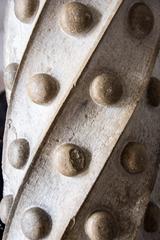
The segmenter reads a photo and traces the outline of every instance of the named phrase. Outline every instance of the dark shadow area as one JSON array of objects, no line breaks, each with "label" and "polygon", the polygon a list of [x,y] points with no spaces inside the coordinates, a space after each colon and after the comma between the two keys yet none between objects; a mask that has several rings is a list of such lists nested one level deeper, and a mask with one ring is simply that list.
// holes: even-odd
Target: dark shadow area
[{"label": "dark shadow area", "polygon": [[[2,156],[3,140],[4,129],[6,114],[7,108],[7,104],[6,99],[5,92],[1,92],[3,93],[0,93],[0,157],[1,167],[2,165]],[[2,199],[3,195],[3,181],[2,172],[2,168],[0,168],[0,199]],[[0,221],[0,239],[2,239],[3,232],[4,228],[4,224]]]}]

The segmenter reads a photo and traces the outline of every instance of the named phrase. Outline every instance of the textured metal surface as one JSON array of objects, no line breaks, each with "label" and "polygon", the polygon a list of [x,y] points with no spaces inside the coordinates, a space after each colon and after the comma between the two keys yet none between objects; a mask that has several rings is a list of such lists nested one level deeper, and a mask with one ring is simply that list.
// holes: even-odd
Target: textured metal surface
[{"label": "textured metal surface", "polygon": [[[94,20],[94,24],[90,32],[89,32],[83,36],[71,37],[62,31],[59,25],[59,17],[60,11],[64,3],[69,2],[48,0],[45,6],[38,22],[35,28],[23,58],[14,87],[10,107],[9,105],[8,116],[6,126],[5,144],[3,158],[4,159],[3,163],[5,186],[4,191],[5,195],[11,192],[15,195],[28,167],[42,140],[69,92],[74,86],[85,65],[95,49],[107,27],[122,1],[93,1],[91,6],[89,1],[83,3],[89,6],[93,14]],[[32,76],[37,73],[46,73],[54,77],[57,81],[60,87],[57,97],[47,106],[34,104],[29,98],[26,87]],[[17,172],[7,164],[8,159],[7,157],[8,145],[16,138],[26,138],[30,144],[30,157],[24,171],[18,172],[20,178],[15,178]],[[4,167],[6,163],[8,167]],[[61,61],[63,58],[63,64]]]},{"label": "textured metal surface", "polygon": [[[109,209],[117,221],[117,226],[115,223],[115,228],[117,228],[118,233],[115,239],[122,240],[128,240],[135,239],[137,233],[138,227],[141,223],[141,221],[146,209],[154,183],[156,176],[158,162],[160,133],[160,127],[158,123],[160,109],[153,109],[147,106],[145,96],[139,105],[122,136],[121,137],[112,154],[96,182],[92,190],[87,197],[73,221],[68,228],[62,239],[68,240],[69,239],[88,239],[85,234],[84,225],[88,217],[95,211],[99,210]],[[148,158],[145,162],[145,170],[143,173],[135,174],[130,174],[124,170],[121,164],[121,155],[128,142],[132,142],[144,144]],[[140,119],[145,119],[145,125]],[[151,123],[155,123],[150,127]]]},{"label": "textured metal surface", "polygon": [[[157,45],[159,38],[158,23],[159,13],[157,10],[160,2],[155,1],[152,5],[147,1],[153,13],[156,20],[151,34],[140,42],[128,33],[127,27],[122,20],[126,18],[131,2],[127,0],[124,4],[100,43],[86,68],[57,117],[44,141],[39,149],[20,189],[11,213],[10,224],[10,228],[6,228],[6,234],[3,239],[11,239],[16,238],[25,239],[24,235],[15,226],[21,222],[22,214],[24,210],[30,208],[32,205],[41,207],[50,214],[54,226],[46,239],[61,239],[64,232],[71,219],[77,215],[77,222],[63,238],[85,239],[84,231],[81,229],[85,222],[85,217],[97,208],[106,207],[111,208],[121,223],[119,227],[118,239],[134,239],[147,205],[156,175],[156,164],[158,148],[159,134],[159,126],[156,124],[150,127],[151,122],[157,122],[159,115],[158,111],[153,114],[152,109],[146,105],[145,97],[132,118],[129,125],[115,149],[113,153],[119,154],[113,158],[117,160],[110,160],[104,169],[108,173],[103,175],[101,172],[116,143],[134,111],[147,85],[151,72],[157,51]],[[103,108],[92,102],[89,93],[89,88],[90,84],[94,78],[99,72],[103,72],[106,68],[115,72],[120,76],[123,82],[124,93],[120,102],[111,107]],[[84,148],[87,152],[88,168],[85,172],[75,177],[69,178],[61,176],[54,165],[54,156],[56,147],[65,142],[71,142]],[[146,151],[151,162],[146,161],[146,167],[137,184],[137,176],[129,176],[119,164],[119,155],[127,142],[137,142],[149,146]],[[93,192],[97,197],[91,196],[92,201],[90,206],[90,191],[94,185]],[[142,115],[146,120],[145,126],[140,120]],[[101,194],[96,192],[101,188]],[[60,210],[65,208],[65,214]],[[78,212],[81,207],[82,214]],[[132,222],[133,228],[129,227]],[[99,184],[96,189],[96,184]]]},{"label": "textured metal surface", "polygon": [[[65,2],[48,0],[33,32],[19,68],[12,94],[6,125],[3,167],[5,183],[4,195],[10,194],[14,195],[13,205],[4,208],[1,216],[7,223],[3,240],[11,240],[42,239],[85,240],[136,240],[159,240],[159,222],[159,176],[155,184],[158,171],[160,142],[160,127],[159,123],[160,109],[159,72],[158,59],[153,73],[152,72],[158,51],[160,34],[159,15],[160,4],[158,0],[140,2],[128,0],[122,4],[109,27],[108,25],[122,1],[108,1],[108,10],[105,2],[92,1],[92,6],[87,2],[64,4]],[[4,198],[0,206],[6,202]]]}]

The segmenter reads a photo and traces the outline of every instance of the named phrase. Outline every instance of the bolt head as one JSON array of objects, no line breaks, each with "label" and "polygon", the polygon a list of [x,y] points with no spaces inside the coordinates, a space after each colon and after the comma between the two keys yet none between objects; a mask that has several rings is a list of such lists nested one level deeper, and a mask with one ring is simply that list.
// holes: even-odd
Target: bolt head
[{"label": "bolt head", "polygon": [[98,211],[100,212],[96,212],[91,215],[86,222],[85,227],[85,231],[90,240],[114,240],[117,235],[117,227],[114,219],[110,212],[106,211]]},{"label": "bolt head", "polygon": [[39,4],[39,0],[17,0],[13,1],[15,2],[14,8],[16,17],[22,22],[27,24],[32,22],[38,10]]},{"label": "bolt head", "polygon": [[7,195],[9,196],[6,196],[1,200],[0,205],[0,216],[1,220],[4,224],[8,224],[7,223],[9,215],[13,202],[13,196],[11,195]]},{"label": "bolt head", "polygon": [[147,232],[151,233],[158,232],[160,228],[160,211],[159,207],[152,202],[149,202],[149,203],[146,210],[144,220],[144,230]]},{"label": "bolt head", "polygon": [[31,240],[38,240],[44,238],[48,236],[51,230],[52,226],[52,221],[49,215],[43,209],[36,207],[29,209],[23,214],[21,221],[21,225],[24,236]]},{"label": "bolt head", "polygon": [[139,2],[140,3],[135,3],[131,8],[129,12],[128,19],[128,26],[129,30],[134,37],[138,39],[142,39],[149,35],[153,28],[154,24],[154,18],[153,14],[151,10],[145,3]]},{"label": "bolt head", "polygon": [[144,145],[139,143],[138,143],[131,142],[127,144],[122,153],[121,158],[121,163],[123,167],[128,173],[132,174],[136,174],[144,172],[146,168],[147,162],[148,157],[147,156],[146,150]]},{"label": "bolt head", "polygon": [[10,163],[14,168],[19,169],[23,168],[25,165],[29,157],[30,149],[28,141],[25,139],[16,139],[18,140],[14,140],[9,146],[8,153],[8,159]]},{"label": "bolt head", "polygon": [[80,34],[86,32],[91,27],[92,21],[92,15],[88,7],[81,3],[77,2],[69,2],[71,3],[64,4],[60,16],[60,24],[63,30],[68,33],[72,35]]},{"label": "bolt head", "polygon": [[148,100],[148,103],[154,107],[158,107],[160,103],[160,80],[159,80],[156,78],[152,77],[150,80],[150,82],[148,88],[147,96]]},{"label": "bolt head", "polygon": [[102,73],[102,74],[97,76],[93,81],[90,86],[90,95],[93,101],[97,104],[105,106],[114,104],[119,101],[122,95],[123,91],[123,89],[120,81],[117,76],[111,73]]},{"label": "bolt head", "polygon": [[14,82],[14,81],[17,71],[19,65],[16,63],[12,63],[10,64],[5,68],[4,75],[5,84],[9,91],[10,90],[11,92]]},{"label": "bolt head", "polygon": [[79,147],[77,145],[71,144],[63,144],[56,149],[54,153],[54,163],[57,169],[62,175],[67,176],[69,177],[74,176],[80,173],[85,169],[86,163],[86,159],[84,151]]},{"label": "bolt head", "polygon": [[34,103],[39,104],[44,104],[48,103],[57,95],[58,89],[58,85],[55,79],[51,76],[47,74],[35,74],[30,80],[27,86],[28,94],[30,98]]}]

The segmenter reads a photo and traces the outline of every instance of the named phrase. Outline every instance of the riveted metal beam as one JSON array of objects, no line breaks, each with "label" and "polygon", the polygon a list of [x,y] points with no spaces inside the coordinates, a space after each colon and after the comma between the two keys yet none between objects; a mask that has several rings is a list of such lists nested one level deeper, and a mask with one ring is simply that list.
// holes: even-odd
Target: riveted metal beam
[{"label": "riveted metal beam", "polygon": [[[11,99],[11,103],[9,107],[7,118],[4,144],[3,161],[4,183],[5,181],[4,192],[6,194],[10,192],[15,195],[28,168],[31,162],[33,157],[56,115],[69,93],[76,83],[80,74],[93,53],[114,15],[122,2],[122,0],[118,0],[112,1],[108,0],[92,1],[92,5],[89,1],[80,1],[91,12],[92,18],[91,26],[86,31],[73,36],[67,33],[62,29],[60,21],[64,12],[62,10],[65,5],[69,1],[58,1],[48,0],[45,5],[28,44],[16,77]],[[56,80],[58,87],[57,96],[45,104],[40,103],[40,104],[35,103],[32,91],[30,85],[35,89],[35,82],[33,83],[33,76],[38,74],[47,74]],[[22,138],[28,141],[30,145],[30,155],[25,167],[22,171],[17,171],[10,165],[8,165],[8,150],[11,142],[18,138]],[[37,92],[37,95],[42,94],[43,96],[47,93],[46,89],[50,90],[50,86],[45,87],[41,81],[39,89],[40,91],[42,89],[41,93]],[[19,178],[11,185],[12,179],[19,174]],[[86,17],[84,13],[83,18]]]},{"label": "riveted metal beam", "polygon": [[[22,184],[15,201],[11,212],[9,224],[6,229],[6,233],[3,239],[11,239],[16,238],[25,239],[25,235],[15,227],[20,223],[25,210],[34,206],[41,207],[51,216],[53,227],[47,237],[49,239],[60,239],[65,231],[70,221],[78,212],[81,207],[83,212],[83,204],[87,203],[86,199],[92,188],[94,193],[95,183],[106,163],[114,147],[127,124],[131,116],[135,122],[134,128],[125,134],[128,136],[127,142],[136,142],[145,146],[149,141],[148,137],[154,132],[154,137],[153,144],[150,137],[151,143],[146,155],[144,152],[145,147],[138,147],[139,154],[142,155],[147,162],[146,158],[150,156],[154,164],[149,164],[144,168],[142,176],[139,182],[139,189],[136,180],[133,189],[133,194],[131,191],[129,196],[135,195],[135,201],[131,202],[132,208],[136,211],[126,216],[125,205],[129,208],[129,204],[125,199],[127,192],[124,186],[126,184],[130,185],[136,177],[131,175],[121,164],[121,170],[117,172],[116,181],[118,185],[119,178],[117,176],[121,175],[122,185],[122,198],[120,199],[121,207],[125,207],[121,214],[117,210],[117,216],[128,219],[131,218],[135,228],[139,226],[145,208],[154,182],[156,161],[157,143],[159,139],[158,126],[153,123],[153,128],[148,130],[146,126],[150,126],[151,118],[153,121],[153,115],[142,101],[142,109],[135,112],[135,113],[146,116],[146,124],[138,121],[132,115],[135,110],[137,105],[145,90],[149,80],[156,56],[159,39],[158,22],[159,14],[158,10],[159,2],[155,0],[152,4],[149,1],[145,1],[151,10],[155,20],[153,28],[149,35],[142,39],[138,39],[128,31],[127,18],[133,1],[126,1],[113,21],[82,74],[77,84],[72,90],[70,94],[56,118],[33,160],[32,164],[29,169]],[[102,73],[107,73],[115,75],[120,79],[123,87],[123,93],[121,99],[116,104],[103,107],[92,100],[89,89],[93,80]],[[82,172],[72,176],[64,176],[57,166],[55,159],[57,159],[57,149],[65,143],[69,143],[74,144],[81,148],[71,148],[64,159],[69,167],[75,167],[72,169],[77,169],[77,162],[81,165],[82,159],[87,159],[86,167]],[[135,236],[136,231],[125,226],[121,226],[120,238]],[[118,198],[119,192],[118,187],[107,193],[117,197],[113,198],[113,207],[119,203]],[[142,211],[137,214],[140,204],[142,200],[143,204]],[[82,231],[77,237],[71,232],[71,236],[76,239],[83,234]],[[144,187],[145,199],[141,195],[142,187]],[[159,115],[159,113],[154,115],[155,123]],[[107,177],[113,174],[107,169]],[[112,185],[112,179],[107,183]],[[137,220],[133,218],[136,214]],[[111,166],[115,164],[111,161]],[[137,162],[136,157],[133,161]],[[132,134],[134,136],[129,139]],[[62,154],[61,150],[58,154]]]}]

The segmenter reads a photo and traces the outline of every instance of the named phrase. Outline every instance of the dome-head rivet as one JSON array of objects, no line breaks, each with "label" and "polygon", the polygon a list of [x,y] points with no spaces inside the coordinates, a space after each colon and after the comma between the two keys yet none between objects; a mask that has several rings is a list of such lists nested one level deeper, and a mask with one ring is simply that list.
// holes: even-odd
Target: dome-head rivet
[{"label": "dome-head rivet", "polygon": [[148,101],[149,104],[155,107],[158,107],[160,103],[160,82],[157,78],[153,77],[150,79],[150,83],[149,83],[147,95]]},{"label": "dome-head rivet", "polygon": [[47,74],[41,73],[43,74],[37,74],[32,77],[29,82],[27,86],[28,94],[30,98],[34,103],[39,104],[45,104],[49,102],[57,95],[58,89],[58,85],[56,80],[51,76]]},{"label": "dome-head rivet", "polygon": [[23,139],[17,139],[10,143],[8,150],[8,159],[10,163],[14,168],[19,169],[23,168],[25,165],[29,157],[30,149],[29,144],[27,140],[22,138]]},{"label": "dome-head rivet", "polygon": [[127,144],[123,151],[121,155],[121,163],[123,167],[128,173],[132,174],[136,174],[144,172],[147,164],[147,156],[146,149],[144,145],[139,143],[138,143],[131,142]]},{"label": "dome-head rivet", "polygon": [[5,68],[4,75],[4,79],[6,87],[11,91],[14,83],[15,76],[17,72],[18,66],[20,66],[16,63],[12,63],[10,64]]},{"label": "dome-head rivet", "polygon": [[21,225],[23,234],[29,239],[32,240],[38,240],[44,238],[48,236],[51,230],[52,226],[52,222],[51,218],[48,214],[48,213],[43,210],[43,209],[36,207],[29,209],[23,214],[21,221]]},{"label": "dome-head rivet", "polygon": [[69,177],[74,176],[80,173],[85,169],[86,163],[86,159],[84,151],[81,148],[74,144],[69,144],[63,144],[56,149],[54,153],[54,163],[57,169],[62,175],[67,176]]},{"label": "dome-head rivet", "polygon": [[7,195],[9,196],[6,196],[1,200],[0,205],[0,215],[1,221],[5,224],[7,223],[9,215],[13,202],[13,196],[11,195]]},{"label": "dome-head rivet", "polygon": [[85,231],[90,240],[112,240],[116,238],[117,234],[117,225],[111,213],[107,211],[97,211],[90,216],[86,222],[85,227]]},{"label": "dome-head rivet", "polygon": [[117,103],[120,99],[123,93],[123,88],[120,80],[117,76],[116,74],[108,73],[102,73],[102,74],[97,76],[92,82],[90,86],[90,95],[93,101],[97,104],[105,106],[106,105],[111,105]]},{"label": "dome-head rivet", "polygon": [[146,37],[152,31],[154,24],[154,18],[153,14],[151,10],[145,3],[139,2],[140,3],[135,3],[131,8],[129,12],[128,19],[128,25],[129,30],[134,37],[138,39],[142,39]]},{"label": "dome-head rivet", "polygon": [[31,23],[33,20],[38,10],[39,4],[39,0],[15,0],[15,4],[14,8],[16,17],[22,22],[25,23]]},{"label": "dome-head rivet", "polygon": [[81,3],[77,2],[69,2],[71,3],[64,4],[60,16],[60,24],[63,30],[68,33],[72,35],[80,34],[86,32],[91,26],[93,21],[91,12],[90,11],[88,7]]},{"label": "dome-head rivet", "polygon": [[144,218],[144,230],[147,232],[151,233],[158,232],[160,227],[160,211],[159,207],[152,202],[149,202],[149,203],[146,210]]}]

